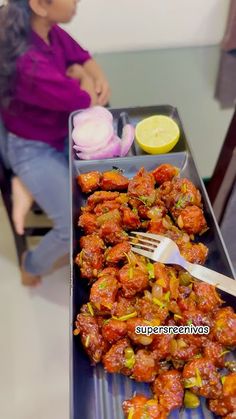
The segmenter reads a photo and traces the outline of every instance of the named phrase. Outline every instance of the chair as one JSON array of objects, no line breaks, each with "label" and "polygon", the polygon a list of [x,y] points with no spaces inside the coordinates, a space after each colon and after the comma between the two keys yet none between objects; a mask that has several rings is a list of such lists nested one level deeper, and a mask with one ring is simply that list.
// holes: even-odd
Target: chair
[{"label": "chair", "polygon": [[[23,252],[27,250],[28,245],[27,238],[35,236],[40,236],[45,235],[49,231],[51,227],[25,227],[25,235],[18,235],[15,230],[12,218],[12,209],[11,186],[11,180],[12,174],[11,170],[7,167],[3,160],[0,152],[0,189],[2,197],[3,202],[5,206],[7,214],[10,224],[14,238],[19,265],[21,264],[21,260]],[[32,209],[35,214],[42,214],[42,210],[36,205],[38,204],[33,204]]]}]

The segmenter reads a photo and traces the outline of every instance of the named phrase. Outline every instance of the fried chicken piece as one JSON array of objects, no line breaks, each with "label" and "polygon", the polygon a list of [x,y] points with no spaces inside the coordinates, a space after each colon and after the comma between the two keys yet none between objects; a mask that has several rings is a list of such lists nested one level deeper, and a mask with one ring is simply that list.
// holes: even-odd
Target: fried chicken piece
[{"label": "fried chicken piece", "polygon": [[236,372],[234,372],[224,377],[223,385],[223,389],[222,393],[218,399],[213,400],[209,400],[209,409],[214,413],[217,415],[221,416],[228,419],[235,418],[236,408]]},{"label": "fried chicken piece", "polygon": [[148,220],[148,218],[147,214],[150,208],[145,205],[146,204],[142,204],[140,205],[136,208],[134,207],[132,208],[132,212],[137,215],[138,215],[139,219],[146,220]]},{"label": "fried chicken piece", "polygon": [[235,372],[226,376],[224,381],[223,390],[223,394],[226,396],[236,396],[236,372]]},{"label": "fried chicken piece", "polygon": [[166,207],[166,201],[167,201],[170,194],[173,188],[172,180],[171,182],[170,180],[168,181],[163,182],[157,190],[157,192],[156,197],[162,201],[164,202],[164,203]]},{"label": "fried chicken piece", "polygon": [[149,219],[153,221],[157,220],[157,221],[161,219],[162,217],[166,215],[167,211],[167,210],[162,201],[156,198],[152,206],[150,207],[149,203],[145,204],[146,201],[139,200],[135,198],[129,198],[129,203],[132,207],[132,211],[140,217],[140,219],[147,220]]},{"label": "fried chicken piece", "polygon": [[154,202],[156,197],[155,187],[154,189],[155,184],[155,180],[153,175],[152,174],[147,172],[144,168],[141,168],[135,176],[129,181],[128,192],[129,197],[136,198],[140,199],[143,203],[151,206]]},{"label": "fried chicken piece", "polygon": [[91,234],[93,235],[89,235],[81,237],[80,242],[80,247],[85,250],[88,249],[92,248],[92,250],[96,251],[98,250],[103,251],[105,247],[104,248],[104,243],[102,239],[96,234]]},{"label": "fried chicken piece", "polygon": [[179,360],[187,362],[200,352],[201,348],[201,338],[196,335],[181,335],[172,339],[170,348],[171,356],[173,360]]},{"label": "fried chicken piece", "polygon": [[127,256],[131,249],[131,245],[126,241],[124,241],[117,244],[109,249],[107,250],[105,258],[107,263],[112,264],[117,264],[122,261],[126,260]]},{"label": "fried chicken piece", "polygon": [[157,400],[153,399],[148,399],[145,395],[138,394],[128,400],[124,401],[122,406],[125,416],[127,419],[130,417],[133,419],[141,419],[145,418],[152,419],[167,419],[167,415],[158,404]]},{"label": "fried chicken piece", "polygon": [[88,197],[87,201],[87,205],[91,210],[95,208],[95,206],[106,201],[111,201],[119,197],[119,192],[101,191],[97,191]]},{"label": "fried chicken piece", "polygon": [[108,274],[102,274],[99,278],[92,286],[90,292],[90,300],[93,304],[101,313],[105,314],[110,313],[116,298],[116,295],[120,286],[115,276],[112,276]]},{"label": "fried chicken piece", "polygon": [[166,334],[159,334],[161,335],[156,335],[153,337],[153,341],[150,346],[150,349],[153,353],[157,361],[165,360],[169,358],[170,360],[171,350],[171,342],[175,336]]},{"label": "fried chicken piece", "polygon": [[100,203],[96,205],[94,209],[94,213],[98,216],[100,216],[104,214],[108,213],[116,209],[118,210],[119,209],[121,204],[114,199],[113,200],[105,201]]},{"label": "fried chicken piece", "polygon": [[158,234],[165,235],[166,231],[167,233],[167,229],[163,224],[163,219],[161,218],[157,219],[157,218],[149,221],[148,225],[147,232],[155,234]]},{"label": "fried chicken piece", "polygon": [[126,194],[128,193],[123,193],[121,192],[117,198],[114,200],[121,205],[128,205],[129,199],[128,195]]},{"label": "fried chicken piece", "polygon": [[177,223],[179,228],[184,230],[185,231],[189,234],[201,234],[207,227],[206,219],[205,218],[202,209],[198,207],[195,205],[191,206],[187,206],[183,209],[179,211],[178,210],[178,214]]},{"label": "fried chicken piece", "polygon": [[[183,308],[180,310],[181,316],[177,321],[177,323],[183,325],[192,324],[196,326],[202,326],[206,325],[207,326],[212,327],[213,323],[212,313],[208,312],[207,313],[199,310],[199,308],[197,305],[197,309],[191,310],[187,309],[187,310]],[[195,301],[195,295],[193,292],[193,297]],[[190,288],[189,287],[189,291],[192,292]],[[182,285],[180,289],[183,289]]]},{"label": "fried chicken piece", "polygon": [[208,248],[202,243],[194,244],[196,243],[187,243],[185,244],[183,243],[179,246],[181,254],[187,261],[191,263],[204,264],[206,260],[208,253]]},{"label": "fried chicken piece", "polygon": [[[202,351],[203,346],[208,339],[209,339],[209,335],[207,334],[181,334],[183,335],[179,335],[178,338],[184,337],[183,338],[187,343],[195,345],[199,350],[199,352]],[[198,354],[199,356],[199,353]]]},{"label": "fried chicken piece", "polygon": [[128,187],[129,182],[128,178],[123,175],[119,170],[112,170],[103,173],[101,181],[101,188],[106,191],[114,191],[112,190],[121,191],[126,190]]},{"label": "fried chicken piece", "polygon": [[220,374],[218,373],[213,361],[203,357],[198,359],[194,359],[185,364],[183,371],[184,384],[185,388],[190,388],[192,392],[197,395],[202,396],[208,398],[218,398],[222,391],[222,386],[220,378]]},{"label": "fried chicken piece", "polygon": [[[167,210],[164,205],[163,202],[159,201],[160,202],[155,202],[155,204],[150,208],[146,207],[147,209],[147,218],[151,219],[152,220],[158,220],[162,218],[166,215],[167,211]],[[138,210],[140,211],[140,206]]]},{"label": "fried chicken piece", "polygon": [[139,206],[145,205],[143,206],[147,205],[146,204],[142,202],[139,198],[134,198],[136,197],[129,196],[129,194],[127,194],[128,199],[128,203],[131,208],[132,206],[132,209],[134,209],[138,210]]},{"label": "fried chicken piece", "polygon": [[136,299],[135,297],[127,298],[120,294],[120,291],[117,296],[116,302],[114,304],[112,310],[112,315],[118,317],[122,317],[132,313],[135,312],[136,308],[135,309]]},{"label": "fried chicken piece", "polygon": [[125,230],[138,230],[141,224],[139,217],[135,212],[128,207],[121,207],[122,217],[122,225]]},{"label": "fried chicken piece", "polygon": [[88,193],[92,192],[96,190],[100,187],[100,183],[101,175],[98,171],[92,171],[87,173],[78,175],[77,178],[77,182],[81,189],[83,193]]},{"label": "fried chicken piece", "polygon": [[111,266],[113,267],[107,267],[105,268],[99,273],[98,278],[106,276],[111,276],[117,278],[118,278],[119,274],[119,268],[115,266]]},{"label": "fried chicken piece", "polygon": [[[183,311],[192,312],[190,313],[196,312],[197,307],[196,304],[196,296],[192,289],[191,284],[189,287],[185,287],[183,286],[179,287],[179,295],[177,303],[181,313],[181,316]],[[189,320],[193,321],[191,317],[187,320]]]},{"label": "fried chicken piece", "polygon": [[99,234],[102,239],[108,244],[114,245],[126,240],[128,240],[128,236],[127,234],[122,228],[118,222],[111,220],[107,220],[109,221],[104,222],[99,231]]},{"label": "fried chicken piece", "polygon": [[136,308],[138,311],[139,316],[148,321],[155,323],[155,325],[163,324],[169,314],[168,308],[166,307],[161,307],[153,302],[153,298],[151,293],[149,293],[147,298],[145,294],[145,296],[141,298],[139,298],[136,304]]},{"label": "fried chicken piece", "polygon": [[167,163],[168,164],[162,164],[152,171],[152,173],[154,176],[156,183],[160,185],[165,182],[167,181],[171,181],[173,178],[179,174],[179,169],[176,167],[172,165]]},{"label": "fried chicken piece", "polygon": [[105,249],[104,243],[100,237],[95,234],[91,234],[93,235],[83,236],[80,240],[80,246],[82,249],[80,253],[76,256],[75,263],[80,267],[81,277],[84,278],[91,279],[98,276],[99,271],[103,268],[104,260],[104,247]]},{"label": "fried chicken piece", "polygon": [[121,373],[125,375],[131,375],[132,373],[132,369],[126,366],[126,356],[127,350],[128,348],[132,350],[132,349],[127,338],[124,338],[119,340],[119,341],[112,345],[108,352],[103,356],[102,361],[103,364],[106,371],[110,373]]},{"label": "fried chicken piece", "polygon": [[196,301],[198,309],[204,313],[207,313],[219,307],[223,302],[220,297],[215,287],[212,285],[202,282],[194,282],[193,287],[196,297]]},{"label": "fried chicken piece", "polygon": [[148,272],[142,271],[144,270],[137,266],[133,266],[129,264],[125,264],[121,269],[119,275],[119,280],[121,284],[124,294],[125,297],[131,297],[135,295],[137,293],[147,288],[149,279]]},{"label": "fried chicken piece", "polygon": [[153,382],[156,376],[157,372],[155,361],[153,354],[146,350],[142,349],[137,351],[135,355],[135,363],[133,367],[132,377],[137,381],[140,382]]},{"label": "fried chicken piece", "polygon": [[169,290],[169,284],[170,280],[168,275],[168,271],[165,265],[159,262],[155,262],[153,265],[154,269],[154,274],[156,282],[159,285],[163,288],[163,291],[165,291]]},{"label": "fried chicken piece", "polygon": [[203,344],[203,353],[204,357],[210,359],[212,363],[213,362],[215,366],[219,368],[223,368],[224,367],[225,359],[225,348],[220,343],[212,341],[208,339],[206,339],[206,340]]},{"label": "fried chicken piece", "polygon": [[110,210],[110,211],[98,216],[96,220],[98,225],[101,227],[104,224],[110,221],[111,221],[118,224],[119,226],[121,223],[121,215],[119,210],[117,209],[112,209],[114,210]]},{"label": "fried chicken piece", "polygon": [[112,344],[119,340],[120,339],[125,337],[127,333],[127,327],[126,322],[114,319],[110,319],[104,323],[102,327],[102,335],[105,340]]},{"label": "fried chicken piece", "polygon": [[93,214],[89,212],[85,212],[81,214],[79,218],[78,225],[80,227],[83,229],[85,234],[88,235],[95,233],[97,231],[99,227],[97,222],[96,215]]},{"label": "fried chicken piece", "polygon": [[180,372],[176,370],[173,370],[164,372],[158,376],[154,382],[153,387],[153,391],[160,405],[165,411],[169,413],[173,410],[182,406],[184,393],[183,385],[182,380],[182,376]]},{"label": "fried chicken piece", "polygon": [[89,357],[93,363],[97,363],[101,361],[103,351],[104,347],[104,341],[100,333],[98,323],[96,317],[93,316],[87,313],[81,313],[77,315],[76,326],[79,332],[83,346]]},{"label": "fried chicken piece", "polygon": [[234,347],[236,346],[236,314],[231,307],[225,307],[218,310],[215,315],[213,328],[212,330],[214,338],[220,343],[225,346]]},{"label": "fried chicken piece", "polygon": [[180,245],[185,246],[190,242],[190,238],[187,233],[175,226],[171,218],[167,215],[166,215],[161,218],[156,217],[156,218],[151,219],[148,225],[148,232],[159,234],[166,236],[176,242],[176,243],[179,247],[182,246]]},{"label": "fried chicken piece", "polygon": [[201,196],[200,192],[191,181],[185,178],[181,179],[176,178],[171,182],[173,183],[172,198],[174,202],[173,202],[175,209],[181,208],[185,208],[189,202],[190,205],[195,205],[199,207],[201,207],[202,203],[201,202]]},{"label": "fried chicken piece", "polygon": [[166,206],[171,212],[176,219],[177,219],[179,211],[190,205],[195,205],[201,208],[201,195],[198,189],[194,186],[192,182],[185,178],[179,179],[181,178],[174,178],[171,182],[167,181],[162,184],[159,189],[159,197],[164,201]]}]

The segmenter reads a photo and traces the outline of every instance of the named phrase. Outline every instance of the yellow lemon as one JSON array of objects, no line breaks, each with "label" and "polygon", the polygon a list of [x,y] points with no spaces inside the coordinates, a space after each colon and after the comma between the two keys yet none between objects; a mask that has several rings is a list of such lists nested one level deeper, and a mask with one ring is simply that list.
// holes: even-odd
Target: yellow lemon
[{"label": "yellow lemon", "polygon": [[180,135],[180,131],[178,126],[176,122],[171,118],[167,116],[161,115],[155,115],[149,117],[142,120],[136,125],[135,134],[136,140],[140,147],[141,148],[148,153],[153,154],[157,154],[166,153],[170,151],[177,143],[179,139]]}]

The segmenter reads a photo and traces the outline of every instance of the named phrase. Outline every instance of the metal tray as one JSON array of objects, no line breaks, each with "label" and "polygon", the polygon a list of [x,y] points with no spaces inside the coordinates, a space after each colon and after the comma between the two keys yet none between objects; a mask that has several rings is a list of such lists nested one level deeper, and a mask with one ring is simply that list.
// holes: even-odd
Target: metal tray
[{"label": "metal tray", "polygon": [[[163,163],[171,163],[181,168],[181,177],[188,177],[201,190],[206,218],[210,228],[200,239],[209,249],[209,255],[206,266],[229,276],[234,277],[233,269],[218,226],[215,219],[204,185],[198,173],[190,150],[183,129],[177,110],[169,105],[152,107],[120,109],[111,110],[115,121],[115,128],[117,128],[118,118],[122,111],[128,112],[131,123],[135,124],[145,117],[155,114],[169,115],[175,119],[180,127],[181,135],[178,145],[173,151],[167,154],[154,156],[146,155],[132,156],[123,158],[94,161],[77,161],[72,151],[71,156],[71,195],[72,215],[71,268],[71,349],[70,353],[71,357],[70,363],[71,371],[71,402],[70,419],[123,419],[122,401],[132,396],[135,391],[143,393],[147,395],[151,394],[148,384],[137,383],[119,374],[107,374],[101,365],[92,368],[89,360],[82,347],[79,339],[74,339],[72,332],[74,321],[82,304],[88,301],[89,289],[85,281],[79,279],[79,270],[74,266],[73,259],[78,250],[78,241],[81,233],[76,225],[81,206],[85,204],[86,196],[80,192],[74,179],[79,173],[83,173],[93,170],[105,171],[117,167],[121,168],[127,177],[132,177],[142,165],[149,171]],[[205,419],[215,418],[206,407],[204,399],[199,408],[192,410],[188,409],[172,412],[169,418],[195,419],[200,418]],[[227,294],[221,293],[225,302],[230,305],[235,305],[235,300]],[[70,119],[70,134],[72,129],[73,113]],[[139,154],[140,150],[134,148],[132,154]],[[72,141],[70,137],[71,151],[72,149]]]}]

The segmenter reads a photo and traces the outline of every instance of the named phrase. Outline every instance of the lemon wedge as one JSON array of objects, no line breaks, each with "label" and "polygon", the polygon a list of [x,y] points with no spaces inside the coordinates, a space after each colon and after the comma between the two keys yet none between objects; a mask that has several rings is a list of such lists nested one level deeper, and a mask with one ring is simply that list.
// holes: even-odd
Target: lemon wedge
[{"label": "lemon wedge", "polygon": [[180,131],[178,126],[176,122],[171,118],[167,116],[163,115],[155,115],[144,119],[136,125],[135,134],[136,140],[140,147],[141,148],[148,153],[153,154],[157,154],[166,153],[170,151],[177,143],[179,139],[180,135]]}]

